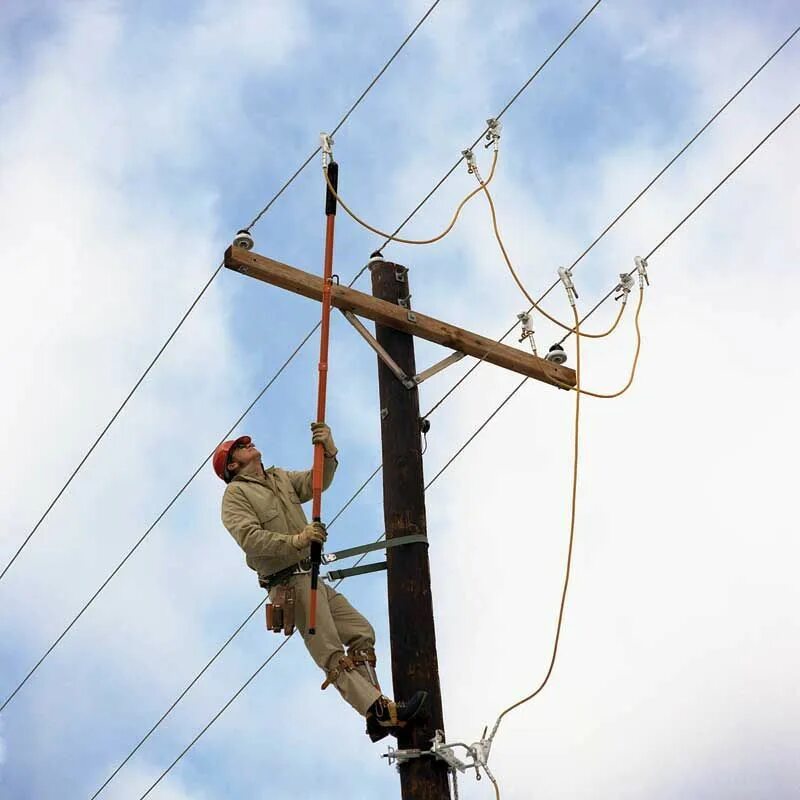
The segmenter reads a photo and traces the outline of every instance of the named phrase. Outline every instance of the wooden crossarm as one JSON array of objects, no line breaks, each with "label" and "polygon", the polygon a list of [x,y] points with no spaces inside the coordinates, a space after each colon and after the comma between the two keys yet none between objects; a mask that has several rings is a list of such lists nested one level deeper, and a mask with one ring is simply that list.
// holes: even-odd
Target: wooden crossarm
[{"label": "wooden crossarm", "polygon": [[[359,316],[480,359],[484,357],[487,362],[552,385],[574,386],[576,382],[575,370],[554,363],[472,332],[405,308],[350,288],[334,285],[332,289],[332,305],[343,311],[350,311]],[[227,268],[314,300],[321,301],[323,286],[322,278],[239,247],[231,246],[226,250],[224,261]]]}]

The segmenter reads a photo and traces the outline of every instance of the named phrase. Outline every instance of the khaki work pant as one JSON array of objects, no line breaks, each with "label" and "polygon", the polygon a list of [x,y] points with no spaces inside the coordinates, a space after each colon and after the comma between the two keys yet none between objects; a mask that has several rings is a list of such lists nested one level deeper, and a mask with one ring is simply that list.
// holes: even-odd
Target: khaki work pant
[{"label": "khaki work pant", "polygon": [[[311,656],[320,668],[326,672],[337,667],[340,659],[345,655],[345,647],[354,650],[375,647],[375,630],[365,617],[352,607],[346,598],[329,586],[320,578],[318,583],[316,617],[316,633],[310,637],[307,633],[310,592],[310,575],[303,574],[291,577],[289,584],[296,587],[295,623]],[[372,684],[365,667],[359,666],[351,671],[342,670],[334,683],[341,696],[364,717],[369,708],[381,695],[381,691]],[[275,589],[270,592],[271,600]]]}]

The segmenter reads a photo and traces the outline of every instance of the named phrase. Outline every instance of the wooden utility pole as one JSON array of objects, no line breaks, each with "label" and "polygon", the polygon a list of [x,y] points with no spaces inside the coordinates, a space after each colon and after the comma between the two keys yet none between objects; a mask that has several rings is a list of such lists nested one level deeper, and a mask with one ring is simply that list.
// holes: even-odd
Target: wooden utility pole
[{"label": "wooden utility pole", "polygon": [[[387,550],[388,603],[394,697],[405,700],[421,689],[429,691],[428,703],[420,720],[398,736],[398,749],[429,749],[436,731],[444,728],[433,613],[427,543],[415,543]],[[426,521],[418,389],[405,387],[379,357],[378,368],[383,466],[384,519],[387,539],[412,534],[427,534]],[[399,765],[402,800],[450,800],[447,765],[438,759],[422,756]],[[395,304],[403,300],[408,314],[410,294],[407,268],[377,259],[370,265],[373,297]],[[413,335],[376,323],[376,339],[406,375],[416,375]]]},{"label": "wooden utility pole", "polygon": [[[375,257],[370,263],[373,296],[336,284],[329,288],[331,301],[378,354],[378,370],[383,462],[384,514],[387,540],[414,535],[427,535],[425,510],[418,391],[417,384],[465,354],[556,387],[574,388],[577,374],[571,369],[410,309],[408,269]],[[419,690],[429,691],[428,703],[422,714],[398,737],[398,751],[429,750],[436,731],[444,731],[433,614],[427,541],[388,546],[386,563],[348,570],[353,575],[387,568],[390,631],[394,698],[406,700]],[[324,296],[322,278],[234,245],[225,252],[225,267],[320,302]],[[399,762],[402,800],[450,800],[447,766],[440,758],[429,756],[412,757],[407,751]],[[415,369],[414,336],[448,347],[455,353],[419,375]],[[372,336],[356,317],[375,321],[376,337]]]}]

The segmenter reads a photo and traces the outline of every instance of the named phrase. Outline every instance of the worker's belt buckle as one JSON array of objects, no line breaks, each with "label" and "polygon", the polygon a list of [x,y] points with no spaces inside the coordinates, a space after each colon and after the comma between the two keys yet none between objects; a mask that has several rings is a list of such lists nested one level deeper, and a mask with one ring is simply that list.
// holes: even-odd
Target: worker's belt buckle
[{"label": "worker's belt buckle", "polygon": [[284,583],[290,578],[296,575],[309,573],[311,569],[311,563],[309,557],[296,564],[265,577],[259,574],[258,581],[260,586],[268,591],[275,587]]},{"label": "worker's belt buckle", "polygon": [[277,633],[283,632],[287,636],[291,636],[295,629],[295,616],[296,594],[294,586],[281,585],[275,588],[273,602],[266,604],[266,628],[272,632]]}]

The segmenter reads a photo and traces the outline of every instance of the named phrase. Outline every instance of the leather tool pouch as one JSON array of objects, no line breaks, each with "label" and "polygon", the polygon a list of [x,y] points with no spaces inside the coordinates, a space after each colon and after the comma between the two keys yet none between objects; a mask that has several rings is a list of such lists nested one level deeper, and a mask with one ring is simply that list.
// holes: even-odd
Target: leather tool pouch
[{"label": "leather tool pouch", "polygon": [[266,604],[266,625],[268,630],[277,633],[283,632],[287,637],[295,631],[295,611],[296,593],[294,587],[281,585],[276,588],[273,602]]}]

